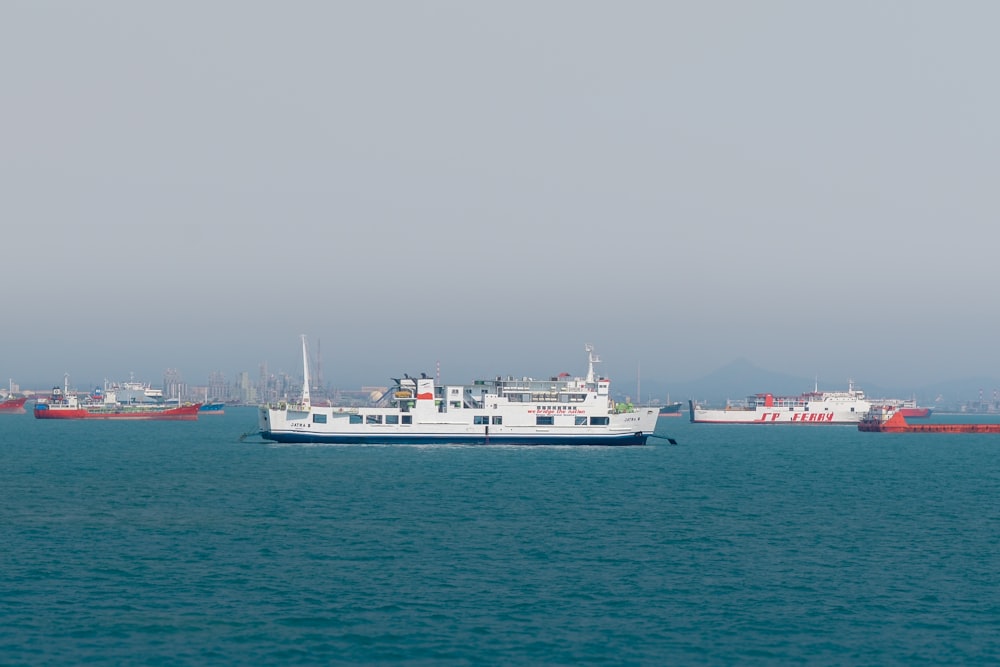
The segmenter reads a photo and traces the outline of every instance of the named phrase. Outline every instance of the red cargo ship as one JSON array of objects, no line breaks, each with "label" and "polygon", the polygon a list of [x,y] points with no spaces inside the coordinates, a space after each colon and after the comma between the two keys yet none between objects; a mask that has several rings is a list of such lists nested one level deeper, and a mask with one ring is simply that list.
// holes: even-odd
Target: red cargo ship
[{"label": "red cargo ship", "polygon": [[10,387],[6,399],[0,402],[0,414],[23,414],[27,411],[24,406],[29,397],[14,397],[14,384],[11,378]]},{"label": "red cargo ship", "polygon": [[899,401],[895,403],[888,403],[888,405],[895,407],[898,412],[905,418],[927,418],[931,416],[932,408],[917,406],[915,399],[906,399],[908,400]]},{"label": "red cargo ship", "polygon": [[17,397],[9,396],[4,400],[0,402],[0,414],[23,414],[27,411],[24,406],[28,398],[26,397]]},{"label": "red cargo ship", "polygon": [[97,389],[91,394],[82,398],[68,392],[68,381],[66,389],[53,388],[51,395],[47,398],[37,400],[34,409],[35,419],[74,419],[133,420],[165,420],[188,421],[197,420],[201,403],[180,405],[175,408],[160,404],[119,403],[114,392]]}]

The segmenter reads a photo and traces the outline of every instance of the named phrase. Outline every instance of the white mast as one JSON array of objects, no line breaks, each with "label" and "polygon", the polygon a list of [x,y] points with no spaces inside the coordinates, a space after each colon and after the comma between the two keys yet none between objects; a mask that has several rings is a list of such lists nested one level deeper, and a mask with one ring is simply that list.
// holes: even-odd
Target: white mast
[{"label": "white mast", "polygon": [[301,334],[303,361],[303,368],[304,378],[301,403],[304,407],[309,408],[311,404],[310,399],[309,377],[306,344],[306,336]]},{"label": "white mast", "polygon": [[637,363],[637,374],[636,381],[637,385],[636,400],[636,405],[641,405],[641,380],[640,365],[641,364]]},{"label": "white mast", "polygon": [[595,382],[594,363],[599,363],[600,361],[598,356],[594,354],[594,347],[590,344],[585,344],[585,349],[588,353],[588,369],[586,379],[586,383],[591,384]]}]

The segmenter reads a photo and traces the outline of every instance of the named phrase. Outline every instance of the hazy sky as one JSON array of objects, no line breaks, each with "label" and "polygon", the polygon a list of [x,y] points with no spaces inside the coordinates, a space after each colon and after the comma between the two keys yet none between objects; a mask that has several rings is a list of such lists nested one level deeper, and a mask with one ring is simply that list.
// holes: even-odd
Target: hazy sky
[{"label": "hazy sky", "polygon": [[696,379],[740,357],[769,370],[817,378],[826,389],[845,388],[847,380],[909,384],[996,373],[1000,155],[999,4],[990,1],[692,2],[434,2],[65,1],[9,0],[0,4],[0,197],[3,288],[0,376],[31,385],[135,377],[159,382],[166,368],[177,368],[192,385],[206,382],[209,371],[299,370],[299,334],[321,344],[324,379],[338,387],[379,384],[403,372],[435,371],[460,382],[484,374],[544,375],[585,371],[584,343],[596,345],[606,375],[671,380]]}]

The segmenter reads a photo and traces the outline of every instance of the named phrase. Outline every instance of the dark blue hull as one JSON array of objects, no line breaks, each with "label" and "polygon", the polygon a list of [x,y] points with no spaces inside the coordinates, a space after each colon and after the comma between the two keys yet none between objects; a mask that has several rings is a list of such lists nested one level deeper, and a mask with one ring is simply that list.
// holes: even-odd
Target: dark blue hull
[{"label": "dark blue hull", "polygon": [[274,433],[261,430],[260,435],[264,439],[286,444],[367,444],[390,445],[437,445],[444,444],[467,445],[568,446],[644,446],[650,434],[641,432],[623,435],[607,436],[578,436],[546,437],[502,436],[414,436],[405,435],[397,436],[377,435],[327,435],[300,433]]}]

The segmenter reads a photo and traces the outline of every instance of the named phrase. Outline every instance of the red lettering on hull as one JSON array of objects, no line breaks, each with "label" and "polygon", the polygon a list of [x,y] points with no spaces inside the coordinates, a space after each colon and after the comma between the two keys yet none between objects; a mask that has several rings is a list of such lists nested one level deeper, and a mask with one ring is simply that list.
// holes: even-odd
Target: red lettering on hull
[{"label": "red lettering on hull", "polygon": [[781,418],[783,414],[788,415],[788,413],[773,412],[773,413],[763,412],[761,416],[753,421],[760,423],[771,423],[781,421],[817,423],[822,422],[834,422],[834,413],[830,412],[824,413],[809,413],[805,412],[799,413],[792,413],[789,419],[783,421]]},{"label": "red lettering on hull", "polygon": [[807,422],[820,422],[833,421],[834,413],[802,413],[794,415],[792,421]]}]

